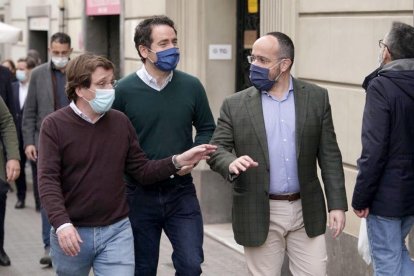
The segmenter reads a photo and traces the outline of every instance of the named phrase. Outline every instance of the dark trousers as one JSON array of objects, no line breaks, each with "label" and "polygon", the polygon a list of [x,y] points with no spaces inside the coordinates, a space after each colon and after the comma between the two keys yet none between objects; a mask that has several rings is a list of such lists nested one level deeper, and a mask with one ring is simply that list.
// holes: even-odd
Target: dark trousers
[{"label": "dark trousers", "polygon": [[4,242],[4,226],[6,209],[6,205],[7,193],[9,189],[9,185],[6,181],[2,180],[0,180],[0,250],[3,250]]},{"label": "dark trousers", "polygon": [[19,145],[20,161],[20,168],[21,168],[19,177],[17,178],[15,182],[17,191],[17,199],[21,201],[25,201],[27,188],[26,179],[25,168],[26,160],[26,156],[23,148],[22,145]]},{"label": "dark trousers", "polygon": [[31,166],[32,170],[33,180],[33,190],[35,201],[36,208],[37,210],[40,209],[40,201],[38,188],[37,171],[37,163],[33,161],[30,161]]},{"label": "dark trousers", "polygon": [[202,274],[201,265],[204,259],[202,246],[203,244],[203,225],[201,212],[195,189],[194,184],[190,182],[182,185],[173,185],[165,187],[157,186],[144,189],[142,186],[138,185],[131,189],[129,185],[127,191],[130,211],[129,215],[134,235],[135,259],[135,275],[156,275],[159,256],[159,250],[161,234],[163,229],[171,243],[173,248],[172,260],[176,271],[176,275],[189,275],[193,276]]}]

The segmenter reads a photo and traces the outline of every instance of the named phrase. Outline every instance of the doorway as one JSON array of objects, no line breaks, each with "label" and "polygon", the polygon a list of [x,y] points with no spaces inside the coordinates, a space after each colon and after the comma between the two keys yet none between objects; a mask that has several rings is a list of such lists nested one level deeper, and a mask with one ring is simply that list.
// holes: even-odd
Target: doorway
[{"label": "doorway", "polygon": [[240,91],[251,86],[249,75],[250,64],[248,63],[247,58],[251,53],[252,46],[254,42],[260,35],[260,0],[239,0],[237,3],[237,50],[236,57],[237,55],[236,70],[236,91]]},{"label": "doorway", "polygon": [[33,49],[38,51],[42,63],[46,62],[48,59],[48,31],[30,30],[29,33],[29,37],[28,41],[29,41],[28,45],[28,49]]},{"label": "doorway", "polygon": [[115,78],[119,79],[120,75],[120,15],[109,15],[107,16],[90,16],[86,18],[86,23],[85,46],[86,51],[99,55],[103,56],[107,58],[114,63],[115,67]]}]

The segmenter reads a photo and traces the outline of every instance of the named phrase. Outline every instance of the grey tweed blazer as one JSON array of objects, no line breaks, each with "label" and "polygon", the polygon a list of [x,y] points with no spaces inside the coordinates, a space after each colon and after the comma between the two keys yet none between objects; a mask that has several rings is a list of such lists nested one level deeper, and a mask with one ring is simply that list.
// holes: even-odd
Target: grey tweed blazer
[{"label": "grey tweed blazer", "polygon": [[37,147],[41,123],[46,116],[54,111],[54,102],[53,87],[51,73],[51,63],[47,62],[37,67],[32,71],[29,85],[28,94],[25,103],[22,122],[22,130],[24,146],[31,145],[35,145]]},{"label": "grey tweed blazer", "polygon": [[[225,99],[220,111],[220,115],[211,143],[219,146],[208,162],[211,169],[219,173],[224,177],[229,179],[228,165],[239,156],[248,155],[259,163],[258,167],[249,169],[234,180],[232,217],[233,229],[236,241],[243,246],[260,246],[265,242],[269,228],[269,155],[261,101],[261,94],[256,88],[251,87]],[[325,198],[317,172],[317,162],[319,163],[328,207],[329,210],[338,209],[347,210],[347,203],[341,154],[336,140],[327,90],[310,83],[293,79],[296,120],[296,148],[299,179],[305,229],[308,236],[313,237],[325,233],[327,220]]]}]

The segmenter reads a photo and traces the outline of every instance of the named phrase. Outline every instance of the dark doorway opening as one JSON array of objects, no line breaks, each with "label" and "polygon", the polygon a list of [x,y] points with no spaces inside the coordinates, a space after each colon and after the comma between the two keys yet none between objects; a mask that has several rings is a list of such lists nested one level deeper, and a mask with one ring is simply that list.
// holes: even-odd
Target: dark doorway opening
[{"label": "dark doorway opening", "polygon": [[87,51],[95,54],[104,56],[113,62],[116,68],[115,77],[118,79],[120,76],[120,30],[120,19],[119,15],[111,15],[107,16],[91,16],[87,17],[86,24],[85,49]]},{"label": "dark doorway opening", "polygon": [[29,42],[28,49],[33,49],[38,51],[42,63],[48,61],[48,32],[46,31],[30,30],[29,33]]},{"label": "dark doorway opening", "polygon": [[252,43],[260,36],[260,0],[239,0],[237,3],[237,50],[236,54],[237,58],[236,67],[236,84],[237,92],[251,86],[249,78],[249,71],[250,65],[247,60],[247,56],[251,54]]}]

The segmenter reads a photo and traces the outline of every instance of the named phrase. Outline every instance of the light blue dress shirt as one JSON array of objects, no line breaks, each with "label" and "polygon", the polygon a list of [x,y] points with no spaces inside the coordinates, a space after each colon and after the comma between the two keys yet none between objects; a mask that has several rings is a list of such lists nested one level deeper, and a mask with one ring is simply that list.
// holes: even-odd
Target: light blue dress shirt
[{"label": "light blue dress shirt", "polygon": [[290,80],[289,88],[281,99],[279,100],[272,96],[266,91],[262,91],[262,105],[269,153],[270,171],[270,194],[286,194],[295,193],[300,191],[297,166],[295,140],[295,109],[292,76]]}]

